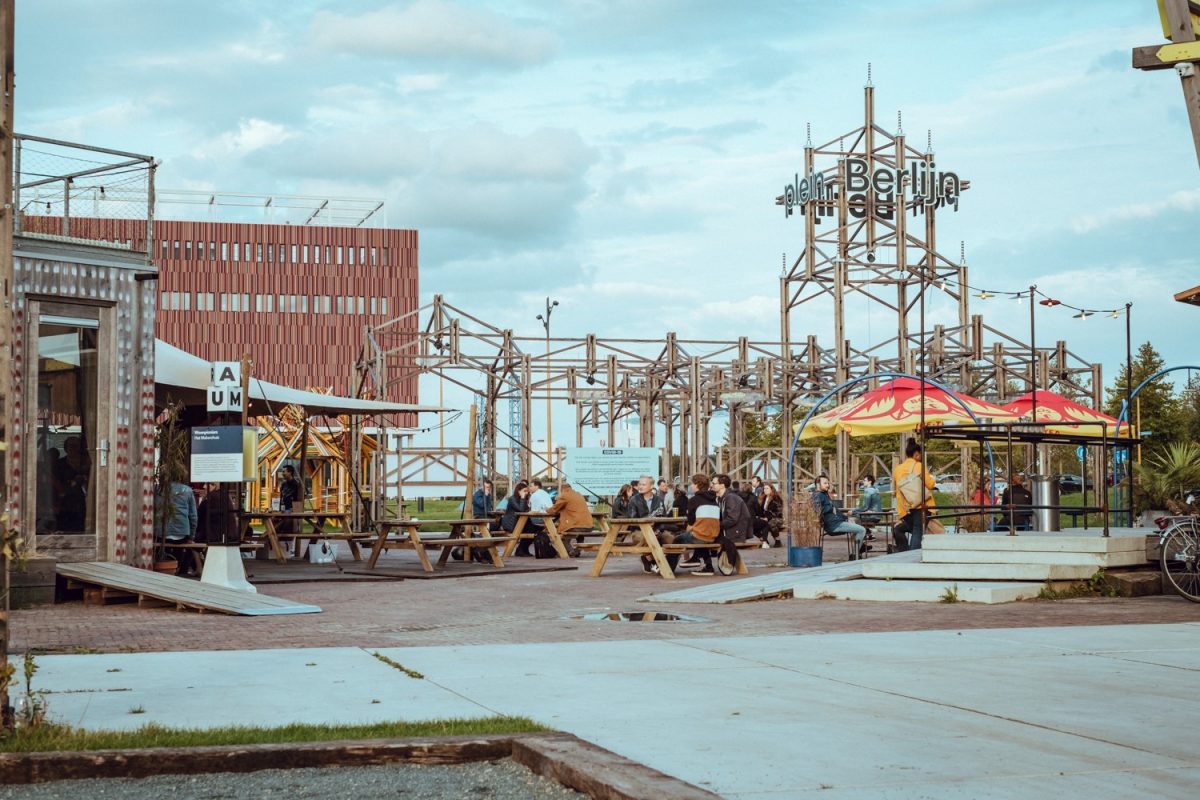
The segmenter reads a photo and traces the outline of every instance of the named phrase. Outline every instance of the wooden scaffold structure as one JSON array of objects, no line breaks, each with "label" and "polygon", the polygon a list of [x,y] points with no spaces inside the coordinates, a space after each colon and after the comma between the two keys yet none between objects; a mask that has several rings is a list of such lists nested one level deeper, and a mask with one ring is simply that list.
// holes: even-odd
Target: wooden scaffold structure
[{"label": "wooden scaffold structure", "polygon": [[[1013,385],[1051,390],[1100,404],[1102,387],[1100,368],[1071,352],[1064,341],[1038,347],[986,323],[982,315],[971,313],[969,271],[963,255],[953,261],[937,249],[937,212],[956,208],[969,183],[939,169],[932,148],[913,149],[900,128],[893,134],[876,123],[873,89],[868,76],[862,126],[818,146],[805,144],[803,169],[776,199],[787,215],[801,215],[804,245],[780,275],[780,340],[687,340],[667,331],[661,340],[608,338],[593,334],[581,338],[517,336],[435,296],[431,303],[366,331],[357,370],[359,396],[381,398],[425,374],[472,392],[478,409],[478,463],[481,476],[494,478],[554,473],[534,451],[530,421],[535,402],[565,403],[575,414],[575,446],[582,446],[584,429],[603,429],[611,446],[618,422],[637,419],[639,446],[663,448],[661,475],[678,476],[720,468],[739,478],[754,474],[782,483],[794,425],[812,403],[846,381],[883,372],[919,374],[998,403],[1011,399]],[[464,483],[463,448],[416,448],[395,456],[401,467],[377,472],[379,489],[395,496],[406,483],[422,485],[421,472],[436,464]],[[860,345],[847,336],[847,297],[864,297],[873,309],[883,309],[890,336]],[[782,414],[780,443],[773,448],[746,448],[740,416]],[[950,298],[958,308],[956,324],[925,326],[925,302],[931,291]],[[799,336],[805,313],[833,307],[833,337]],[[721,412],[729,413],[729,438],[718,465],[711,459],[710,421]],[[822,453],[809,448],[797,457],[797,484],[826,468]],[[850,476],[849,447],[843,434],[830,472],[845,486]],[[381,431],[377,464],[386,464],[389,436]],[[852,387],[839,401],[875,387],[871,380]],[[501,402],[510,403],[509,425],[500,426]]]}]

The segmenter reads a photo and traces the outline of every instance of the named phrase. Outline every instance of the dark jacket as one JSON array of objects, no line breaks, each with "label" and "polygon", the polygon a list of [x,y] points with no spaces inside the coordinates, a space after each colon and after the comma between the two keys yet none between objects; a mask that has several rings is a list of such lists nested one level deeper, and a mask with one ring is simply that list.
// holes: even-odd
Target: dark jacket
[{"label": "dark jacket", "polygon": [[231,542],[239,540],[238,521],[235,502],[227,489],[221,488],[205,495],[199,504],[197,511],[197,528],[195,537],[197,542]]},{"label": "dark jacket", "polygon": [[475,491],[472,497],[472,514],[475,519],[487,518],[493,510],[493,497],[482,488]]},{"label": "dark jacket", "polygon": [[651,496],[649,503],[640,493],[635,493],[630,500],[627,512],[630,518],[645,518],[664,515],[664,511],[661,496],[655,491]]},{"label": "dark jacket", "polygon": [[753,527],[753,520],[749,510],[740,496],[732,491],[726,491],[724,495],[718,499],[721,509],[721,531],[732,541],[743,541],[751,534]]},{"label": "dark jacket", "polygon": [[768,503],[764,506],[762,502],[765,496],[760,496],[757,503],[757,516],[766,520],[783,517],[783,506],[782,499],[777,495],[773,495]]},{"label": "dark jacket", "polygon": [[837,511],[835,505],[827,492],[819,490],[814,490],[813,495],[817,510],[821,518],[822,525],[826,533],[832,533],[838,525],[847,521],[847,517]]},{"label": "dark jacket", "polygon": [[501,527],[506,531],[510,533],[514,531],[518,520],[518,513],[529,511],[529,504],[527,496],[523,498],[517,495],[510,495],[501,519]]},{"label": "dark jacket", "polygon": [[303,490],[300,481],[294,477],[281,482],[280,487],[280,509],[286,511],[291,510],[299,511],[303,509],[294,508],[295,503],[303,499]]},{"label": "dark jacket", "polygon": [[613,498],[611,508],[610,517],[616,519],[629,517],[629,500],[618,495]]},{"label": "dark jacket", "polygon": [[1004,489],[1001,496],[1001,506],[1005,512],[1000,518],[1000,524],[1007,525],[1009,517],[1008,508],[1010,504],[1014,507],[1013,517],[1016,525],[1031,525],[1033,515],[1031,507],[1033,502],[1032,495],[1028,488],[1023,485],[1012,484]]}]

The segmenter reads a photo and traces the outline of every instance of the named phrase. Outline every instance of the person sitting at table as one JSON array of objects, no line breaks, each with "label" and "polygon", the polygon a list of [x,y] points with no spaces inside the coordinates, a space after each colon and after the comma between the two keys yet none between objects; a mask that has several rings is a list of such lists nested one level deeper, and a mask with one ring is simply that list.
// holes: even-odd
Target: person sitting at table
[{"label": "person sitting at table", "polygon": [[[529,510],[529,485],[524,481],[519,481],[515,486],[507,500],[503,514],[500,520],[500,528],[510,534],[514,533],[520,514]],[[525,557],[530,557],[530,540],[523,539],[518,542],[514,552],[514,556]]]},{"label": "person sitting at table", "polygon": [[[692,494],[687,503],[687,529],[674,538],[675,544],[712,544],[721,534],[721,511],[716,493],[712,490],[708,476],[699,473],[692,476],[691,481]],[[677,554],[669,554],[667,558],[674,571],[676,564],[681,568],[700,567],[690,574],[702,576],[715,575],[710,551],[707,547],[689,551],[689,558],[679,562]],[[656,571],[658,566],[643,555],[644,570],[648,572]]]},{"label": "person sitting at table", "polygon": [[775,536],[775,547],[781,547],[782,543],[780,535],[783,523],[783,502],[772,483],[763,483],[762,488],[762,493],[753,507],[755,513],[754,524],[754,534],[762,540],[762,547],[769,547],[769,536]]},{"label": "person sitting at table", "polygon": [[992,491],[990,478],[986,476],[981,478],[977,487],[973,492],[970,498],[970,502],[972,505],[988,507],[995,505],[995,498]]},{"label": "person sitting at table", "polygon": [[[554,503],[549,493],[544,489],[542,480],[536,477],[530,481],[531,489],[529,500],[529,511],[534,512],[544,512]],[[527,527],[535,531],[544,530],[545,526],[542,517],[532,517],[527,520]]]},{"label": "person sitting at table", "polygon": [[593,520],[591,511],[585,498],[573,489],[571,484],[564,482],[554,502],[547,510],[548,514],[556,516],[556,525],[564,544],[572,558],[581,555],[578,547],[579,537],[567,538],[572,533],[590,533],[593,529],[592,524]]},{"label": "person sitting at table", "polygon": [[1004,512],[997,519],[994,524],[994,530],[1010,530],[1010,524],[1014,530],[1031,530],[1033,515],[1032,509],[1033,499],[1029,490],[1024,484],[1025,474],[1018,472],[1013,475],[1009,485],[1002,491],[1000,505]]},{"label": "person sitting at table", "polygon": [[874,523],[879,521],[882,509],[880,492],[875,485],[875,477],[870,474],[861,479],[860,488],[860,498],[859,503],[855,510],[855,515],[861,523]]},{"label": "person sitting at table", "polygon": [[677,516],[686,516],[686,512],[688,507],[689,495],[678,483],[673,489],[674,499],[673,509]]},{"label": "person sitting at table", "polygon": [[627,513],[633,518],[644,518],[664,516],[665,512],[661,495],[655,490],[653,477],[644,475],[639,478],[636,493],[631,496]]},{"label": "person sitting at table", "polygon": [[481,487],[474,492],[472,496],[472,514],[475,519],[485,519],[489,517],[493,509],[494,499],[494,486],[491,480],[484,479]]},{"label": "person sitting at table", "polygon": [[663,506],[664,514],[671,515],[674,503],[674,494],[669,484],[665,478],[660,477],[657,483],[657,489]]},{"label": "person sitting at table", "polygon": [[625,518],[629,516],[629,505],[634,491],[633,487],[628,484],[622,484],[612,500],[610,518]]},{"label": "person sitting at table", "polygon": [[715,492],[721,511],[721,528],[726,537],[731,541],[738,542],[746,540],[753,530],[753,523],[751,514],[745,503],[739,495],[732,490],[732,480],[728,474],[718,474],[715,478]]}]

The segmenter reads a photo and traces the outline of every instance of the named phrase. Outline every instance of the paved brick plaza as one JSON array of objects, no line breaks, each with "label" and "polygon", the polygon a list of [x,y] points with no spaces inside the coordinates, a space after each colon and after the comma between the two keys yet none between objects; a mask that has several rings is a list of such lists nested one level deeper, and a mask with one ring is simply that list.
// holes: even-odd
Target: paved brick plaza
[{"label": "paved brick plaza", "polygon": [[[644,574],[635,558],[613,559],[600,579],[588,578],[589,558],[577,559],[578,570],[380,582],[323,581],[260,585],[263,593],[321,605],[323,614],[252,618],[117,605],[93,607],[75,603],[12,612],[12,650],[20,653],[31,647],[42,652],[199,650],[351,646],[380,647],[640,639],[785,634],[1154,623],[1200,621],[1200,606],[1172,597],[1025,602],[994,605],[775,600],[726,605],[672,603],[661,610],[704,616],[713,622],[688,624],[563,621],[563,615],[598,610],[629,611],[656,608],[639,597],[734,578],[681,576],[672,583]],[[744,551],[752,572],[782,568],[783,550]],[[412,553],[388,553],[380,565],[413,559]],[[842,546],[834,542],[826,553],[829,558],[845,557]],[[299,572],[309,565],[294,564],[282,569]],[[521,567],[527,560],[513,558],[509,563]]]}]

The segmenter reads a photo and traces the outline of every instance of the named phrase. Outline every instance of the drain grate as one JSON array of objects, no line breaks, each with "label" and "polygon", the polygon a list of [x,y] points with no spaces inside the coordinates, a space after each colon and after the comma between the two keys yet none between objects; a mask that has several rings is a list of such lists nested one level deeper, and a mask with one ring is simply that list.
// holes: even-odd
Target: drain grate
[{"label": "drain grate", "polygon": [[566,615],[561,619],[572,620],[628,622],[711,622],[707,618],[691,615],[652,611],[639,611],[635,612],[597,612]]}]

